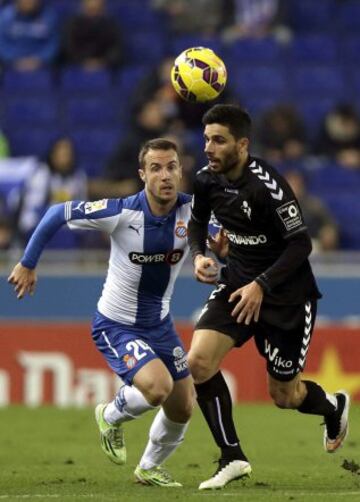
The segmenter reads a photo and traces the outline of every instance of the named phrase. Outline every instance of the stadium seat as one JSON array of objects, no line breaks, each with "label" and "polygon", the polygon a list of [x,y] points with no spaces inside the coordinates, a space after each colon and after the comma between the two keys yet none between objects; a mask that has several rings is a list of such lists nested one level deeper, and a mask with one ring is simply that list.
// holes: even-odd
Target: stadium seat
[{"label": "stadium seat", "polygon": [[15,157],[19,156],[36,155],[34,156],[44,157],[47,153],[51,144],[61,135],[61,131],[56,126],[50,127],[33,128],[29,126],[25,128],[19,126],[11,130],[6,131],[9,138],[12,155]]},{"label": "stadium seat", "polygon": [[282,48],[276,40],[272,37],[256,39],[252,38],[237,40],[224,49],[224,61],[231,63],[231,61],[254,64],[270,64],[279,62],[282,54]]},{"label": "stadium seat", "polygon": [[294,101],[295,106],[302,117],[305,123],[309,138],[315,138],[317,135],[321,124],[327,112],[329,112],[338,102],[337,98],[331,96],[323,98],[319,96],[312,97],[305,94],[301,96],[298,96]]},{"label": "stadium seat", "polygon": [[346,33],[350,30],[358,33],[360,29],[360,2],[357,0],[347,0],[339,3],[337,15],[337,26],[341,29]]},{"label": "stadium seat", "polygon": [[104,127],[100,128],[76,128],[68,134],[73,139],[77,152],[81,155],[89,156],[93,155],[99,158],[105,158],[113,151],[119,140],[121,132],[121,127],[120,125],[115,128]]},{"label": "stadium seat", "polygon": [[169,53],[175,57],[188,48],[201,46],[210,48],[219,55],[223,53],[223,47],[218,37],[213,36],[193,35],[192,34],[188,35],[179,35],[173,38],[170,44]]},{"label": "stadium seat", "polygon": [[127,35],[125,44],[126,46],[126,52],[127,62],[132,64],[139,65],[153,64],[157,61],[161,61],[167,54],[168,49],[168,45],[164,36],[162,33],[155,30],[148,30],[136,31]]},{"label": "stadium seat", "polygon": [[118,101],[107,93],[103,96],[86,96],[70,97],[65,100],[63,107],[64,118],[67,123],[81,126],[100,126],[98,125],[112,126],[116,125],[119,120],[120,115],[119,110]]},{"label": "stadium seat", "polygon": [[289,25],[297,32],[314,31],[323,30],[333,26],[336,14],[337,0],[322,0],[318,1],[310,0],[287,0],[286,4],[287,12],[287,20]]},{"label": "stadium seat", "polygon": [[296,98],[308,96],[309,97],[313,97],[317,96],[322,98],[327,97],[331,97],[342,101],[347,94],[347,88],[346,83],[341,66],[325,65],[320,65],[316,66],[312,65],[305,65],[292,69],[292,77],[293,91]]},{"label": "stadium seat", "polygon": [[118,19],[122,29],[127,35],[136,31],[140,33],[144,30],[152,30],[162,34],[167,27],[166,17],[162,12],[151,8],[148,1],[130,0],[111,0],[108,4],[108,10]]},{"label": "stadium seat", "polygon": [[344,37],[343,36],[341,47],[341,56],[342,60],[345,64],[349,66],[357,64],[359,60],[360,50],[360,33],[355,34],[351,33]]},{"label": "stadium seat", "polygon": [[6,126],[11,128],[15,127],[28,125],[30,127],[44,126],[48,125],[51,126],[57,122],[59,118],[59,108],[57,96],[53,94],[40,97],[41,96],[33,97],[34,96],[26,97],[12,96],[8,94],[4,96],[4,119]]},{"label": "stadium seat", "polygon": [[271,65],[273,66],[255,65],[251,66],[247,65],[243,67],[239,65],[230,69],[232,77],[229,81],[229,85],[235,95],[242,99],[253,99],[257,97],[262,98],[270,98],[274,101],[287,101],[288,95],[288,85],[286,73],[281,66]]},{"label": "stadium seat", "polygon": [[110,89],[111,85],[111,75],[109,71],[105,70],[86,71],[80,67],[68,67],[64,68],[60,76],[60,83],[61,89],[72,93],[76,91],[81,92],[85,92],[106,91]]},{"label": "stadium seat", "polygon": [[51,90],[54,85],[53,76],[50,70],[46,69],[41,69],[28,72],[18,71],[11,69],[7,69],[4,74],[2,86],[5,91],[17,92],[25,92],[29,91],[38,92],[47,91]]},{"label": "stadium seat", "polygon": [[299,34],[295,36],[289,49],[288,55],[292,64],[302,63],[307,63],[311,64],[316,63],[322,63],[329,64],[337,62],[339,41],[337,37],[331,34],[320,33],[314,34],[307,34]]}]

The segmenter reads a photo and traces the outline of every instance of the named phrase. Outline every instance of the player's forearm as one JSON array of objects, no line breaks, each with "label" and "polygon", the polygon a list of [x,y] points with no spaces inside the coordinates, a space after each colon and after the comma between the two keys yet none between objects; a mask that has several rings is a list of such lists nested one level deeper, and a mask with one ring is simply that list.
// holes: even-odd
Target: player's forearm
[{"label": "player's forearm", "polygon": [[47,243],[65,222],[64,209],[64,204],[58,204],[49,208],[39,223],[31,237],[27,245],[23,256],[20,263],[25,267],[31,269],[35,268],[43,250]]},{"label": "player's forearm", "polygon": [[262,286],[265,291],[270,292],[273,288],[287,280],[292,274],[307,258],[311,252],[312,248],[311,240],[307,232],[300,232],[290,239],[286,248],[277,261],[256,279],[256,282]]},{"label": "player's forearm", "polygon": [[208,224],[199,223],[192,218],[191,219],[188,225],[188,239],[190,251],[193,261],[197,255],[205,255],[206,249],[206,242],[208,230]]}]

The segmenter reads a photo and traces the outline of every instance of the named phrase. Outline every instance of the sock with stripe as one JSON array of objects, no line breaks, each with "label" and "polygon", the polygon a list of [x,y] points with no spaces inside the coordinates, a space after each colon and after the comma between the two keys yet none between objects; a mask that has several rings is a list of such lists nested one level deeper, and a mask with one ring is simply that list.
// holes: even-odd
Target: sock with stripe
[{"label": "sock with stripe", "polygon": [[303,382],[307,389],[307,394],[303,402],[297,409],[301,413],[325,416],[331,415],[335,411],[337,407],[337,401],[335,396],[327,393],[323,390],[321,386],[314,382],[305,380]]},{"label": "sock with stripe", "polygon": [[112,424],[118,424],[123,422],[132,420],[137,418],[147,411],[156,407],[150,405],[141,392],[134,386],[123,385],[119,390],[114,400],[107,405],[104,411],[104,418],[107,423]]},{"label": "sock with stripe", "polygon": [[232,415],[232,402],[229,390],[221,372],[220,371],[209,380],[201,384],[195,385],[197,396],[197,400],[201,410],[206,420],[216,443],[221,450],[223,460],[248,460],[241,448],[237,435]]}]

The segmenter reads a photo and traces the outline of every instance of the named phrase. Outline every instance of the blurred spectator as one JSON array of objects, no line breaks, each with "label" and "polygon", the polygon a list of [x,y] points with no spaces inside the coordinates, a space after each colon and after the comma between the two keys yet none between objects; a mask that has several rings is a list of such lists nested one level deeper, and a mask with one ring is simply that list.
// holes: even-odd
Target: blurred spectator
[{"label": "blurred spectator", "polygon": [[6,158],[10,156],[10,152],[9,143],[7,138],[4,133],[0,130],[0,159],[2,159]]},{"label": "blurred spectator", "polygon": [[286,28],[280,24],[282,20],[282,9],[283,3],[279,0],[231,0],[230,4],[233,4],[233,16],[232,25],[224,30],[223,35],[224,41],[231,42],[240,38],[260,38],[265,37],[274,31],[275,26],[280,27],[282,31]]},{"label": "blurred spectator", "polygon": [[315,148],[315,152],[329,157],[336,161],[341,166],[352,169],[360,169],[360,119],[355,109],[350,105],[339,105],[329,112],[326,116]]},{"label": "blurred spectator", "polygon": [[304,175],[299,170],[289,170],[284,173],[285,178],[291,187],[300,204],[303,213],[304,219],[313,242],[314,251],[320,252],[337,250],[339,242],[339,235],[337,225],[333,217],[328,209],[318,197],[313,196],[308,193]]},{"label": "blurred spectator", "polygon": [[105,0],[81,0],[81,12],[70,19],[65,27],[63,45],[63,56],[66,63],[73,64],[78,64],[89,70],[103,68],[108,68],[118,66],[122,58],[122,48],[120,26],[106,13]]},{"label": "blurred spectator", "polygon": [[275,106],[267,111],[263,116],[258,127],[257,138],[263,151],[263,155],[268,159],[270,163],[277,164],[288,161],[294,161],[302,158],[306,152],[306,135],[304,123],[299,115],[292,106],[279,104]]},{"label": "blurred spectator", "polygon": [[0,251],[4,251],[9,249],[11,246],[13,238],[13,228],[12,223],[10,219],[4,215],[0,215]]},{"label": "blurred spectator", "polygon": [[73,145],[70,139],[66,137],[61,137],[54,142],[50,149],[46,162],[40,163],[36,171],[28,180],[25,186],[18,223],[18,227],[22,238],[26,240],[30,235],[37,224],[45,212],[49,205],[76,199],[83,200],[87,198],[87,181],[85,173],[76,169],[76,158]]},{"label": "blurred spectator", "polygon": [[0,9],[0,58],[3,64],[12,66],[19,70],[30,71],[54,62],[58,52],[58,21],[54,11],[42,0],[14,0],[13,3]]},{"label": "blurred spectator", "polygon": [[168,15],[170,19],[170,25],[172,33],[179,34],[192,33],[200,36],[212,35],[216,33],[228,23],[228,19],[232,17],[231,0],[152,0],[153,6],[164,10]]}]

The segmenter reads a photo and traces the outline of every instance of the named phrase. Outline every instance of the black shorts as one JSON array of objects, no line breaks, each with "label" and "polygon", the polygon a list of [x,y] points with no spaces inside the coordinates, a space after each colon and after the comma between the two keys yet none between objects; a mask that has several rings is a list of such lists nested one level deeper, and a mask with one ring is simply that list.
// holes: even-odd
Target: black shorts
[{"label": "black shorts", "polygon": [[317,300],[308,300],[299,305],[274,305],[263,303],[261,307],[258,323],[252,321],[250,325],[240,324],[231,316],[231,312],[236,304],[236,300],[229,304],[228,299],[233,290],[224,284],[219,284],[215,290],[211,293],[198,319],[195,329],[207,329],[214,330],[227,335],[234,339],[235,346],[240,347],[254,336],[258,352],[267,360],[267,372],[276,380],[287,381],[293,380],[297,373],[304,370],[307,355],[315,321]]}]

